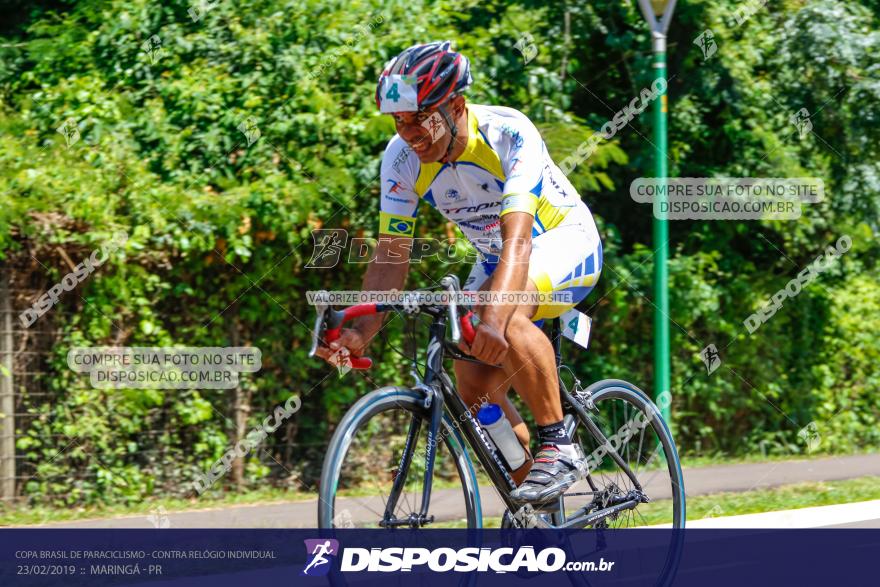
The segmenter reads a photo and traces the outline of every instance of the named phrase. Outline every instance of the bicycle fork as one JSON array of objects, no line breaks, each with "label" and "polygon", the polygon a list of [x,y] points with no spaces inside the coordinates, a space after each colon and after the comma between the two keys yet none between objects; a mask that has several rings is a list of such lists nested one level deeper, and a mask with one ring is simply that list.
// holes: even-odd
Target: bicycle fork
[{"label": "bicycle fork", "polygon": [[443,411],[443,404],[441,392],[437,387],[418,383],[413,388],[425,393],[425,407],[430,409],[429,427],[425,452],[425,464],[423,488],[419,513],[412,512],[405,518],[401,519],[394,517],[394,512],[408,476],[410,466],[415,455],[415,449],[421,428],[422,418],[413,414],[404,447],[380,527],[399,527],[404,526],[419,528],[434,521],[434,517],[427,514],[431,496],[434,464],[440,437],[440,429]]}]

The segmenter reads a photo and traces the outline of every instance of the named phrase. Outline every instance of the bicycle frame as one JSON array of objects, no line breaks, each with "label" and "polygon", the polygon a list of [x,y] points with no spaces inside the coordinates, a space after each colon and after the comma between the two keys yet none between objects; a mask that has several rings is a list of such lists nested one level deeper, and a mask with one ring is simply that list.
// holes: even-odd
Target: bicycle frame
[{"label": "bicycle frame", "polygon": [[[476,362],[480,361],[462,353],[445,339],[446,317],[436,313],[430,328],[425,376],[412,387],[424,393],[431,411],[422,501],[418,518],[419,526],[434,520],[427,515],[431,495],[434,463],[443,407],[448,411],[454,422],[461,423],[459,427],[511,514],[518,511],[524,506],[510,498],[510,494],[516,487],[505,461],[456,390],[443,366],[444,354],[456,359]],[[640,492],[642,488],[635,475],[587,413],[579,401],[570,394],[560,379],[560,394],[568,413],[574,412],[596,439],[608,449],[608,454],[625,473]],[[415,449],[411,441],[419,432],[420,420],[413,417],[401,461],[401,465],[386,507],[386,522],[390,522],[390,517],[396,506]],[[558,527],[582,528],[596,523],[607,517],[637,506],[641,502],[635,498],[591,513],[588,509]],[[551,334],[557,369],[561,368],[561,330],[558,318],[552,321]],[[400,520],[387,525],[410,525],[410,520]],[[598,490],[588,474],[586,478],[593,491]]]},{"label": "bicycle frame", "polygon": [[[424,394],[424,406],[429,412],[429,428],[421,506],[418,513],[405,519],[397,519],[393,516],[412,461],[423,418],[415,416],[411,420],[403,452],[381,523],[383,527],[406,526],[422,526],[434,521],[428,512],[431,497],[434,465],[444,409],[448,412],[472,449],[510,512],[534,512],[530,505],[523,506],[509,495],[517,487],[509,472],[507,463],[458,393],[443,366],[444,358],[483,363],[459,350],[456,345],[462,330],[474,336],[469,313],[459,319],[457,306],[452,302],[449,307],[428,306],[415,310],[434,317],[430,326],[424,379],[415,374],[416,382],[412,389]],[[344,321],[357,316],[394,310],[413,312],[412,308],[393,305],[369,305],[348,307],[344,312],[331,312],[327,305],[318,304],[318,313],[310,356],[315,353],[321,332],[326,332],[328,340],[335,340]],[[590,417],[583,402],[571,395],[559,376],[559,388],[564,413],[576,416],[632,482],[638,493],[643,491],[634,473]],[[592,511],[589,504],[559,527],[580,528],[597,523],[606,517],[637,506],[640,501],[632,498],[597,511]],[[562,366],[560,320],[552,320],[550,337],[558,373]],[[367,357],[354,357],[351,362],[355,368],[368,368],[372,362]],[[450,276],[443,279],[451,293],[459,292],[457,278]],[[446,339],[447,324],[452,326],[454,343]],[[585,478],[594,492],[598,490],[588,472]],[[563,498],[559,497],[556,512],[563,512]],[[552,527],[545,521],[533,517],[540,526]],[[331,317],[325,325],[326,316]]]}]

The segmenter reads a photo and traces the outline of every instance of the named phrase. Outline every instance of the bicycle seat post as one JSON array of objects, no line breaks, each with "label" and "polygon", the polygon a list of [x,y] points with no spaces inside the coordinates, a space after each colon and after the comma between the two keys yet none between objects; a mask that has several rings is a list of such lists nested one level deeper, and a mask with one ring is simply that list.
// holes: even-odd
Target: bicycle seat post
[{"label": "bicycle seat post", "polygon": [[551,341],[553,346],[557,370],[561,366],[562,362],[561,351],[561,343],[562,339],[561,332],[560,318],[558,316],[552,320],[551,327]]}]

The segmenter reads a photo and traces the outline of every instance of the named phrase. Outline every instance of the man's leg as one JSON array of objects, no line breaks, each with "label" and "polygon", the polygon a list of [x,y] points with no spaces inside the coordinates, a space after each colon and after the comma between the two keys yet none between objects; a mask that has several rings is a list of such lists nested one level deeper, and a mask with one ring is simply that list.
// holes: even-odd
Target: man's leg
[{"label": "man's leg", "polygon": [[[544,332],[530,320],[538,309],[537,305],[518,305],[510,320],[505,336],[510,346],[506,360],[500,369],[480,364],[457,361],[455,367],[460,393],[473,412],[479,409],[480,397],[488,395],[491,402],[500,405],[511,423],[518,438],[525,447],[529,446],[528,428],[506,395],[512,384],[532,412],[539,429],[539,440],[543,446],[552,441],[552,449],[558,452],[560,448],[565,453],[558,463],[554,452],[550,464],[545,450],[542,468],[550,474],[536,471],[537,479],[543,483],[540,487],[523,488],[525,500],[533,500],[530,492],[541,497],[549,491],[561,492],[574,481],[572,472],[576,453],[562,426],[563,417],[553,347]],[[519,487],[534,463],[531,459],[512,476]],[[485,290],[490,289],[492,280],[490,276],[478,289]],[[530,278],[527,287],[528,292],[537,292],[537,288]]]},{"label": "man's leg", "polygon": [[[564,428],[561,401],[553,347],[548,337],[531,321],[538,309],[537,305],[520,305],[512,316],[505,334],[509,347],[503,368],[515,388],[533,413],[538,429],[538,436],[541,447],[534,457],[534,463],[526,479],[511,495],[518,500],[538,503],[555,499],[581,476],[579,469],[582,464],[581,454],[568,436]],[[526,289],[531,293],[539,291],[530,278]]]},{"label": "man's leg", "polygon": [[[529,430],[508,397],[511,384],[510,379],[503,369],[484,364],[465,361],[455,361],[454,365],[459,392],[466,404],[474,414],[479,410],[481,397],[489,396],[488,402],[500,405],[523,447],[529,448],[530,440]],[[492,278],[481,264],[477,263],[473,267],[465,285],[466,289],[473,287],[486,292],[491,286]],[[477,305],[474,309],[479,313],[483,307]]]},{"label": "man's leg", "polygon": [[505,374],[533,413],[537,426],[544,426],[561,421],[563,417],[553,348],[547,335],[530,320],[529,309],[521,307],[512,316],[507,328],[506,338],[510,346],[503,367]]},{"label": "man's leg", "polygon": [[465,403],[475,415],[483,401],[500,405],[510,423],[523,446],[528,446],[530,439],[529,431],[515,407],[509,400],[510,380],[502,369],[482,364],[464,361],[455,361],[454,365],[459,392]]},{"label": "man's leg", "polygon": [[[508,396],[510,388],[510,380],[503,369],[487,365],[464,361],[455,361],[454,365],[458,390],[467,407],[475,414],[479,409],[482,401],[499,405],[510,423],[519,441],[527,450],[530,445],[530,433],[522,418]],[[511,475],[515,481],[519,485],[526,476],[531,466],[531,458]]]}]

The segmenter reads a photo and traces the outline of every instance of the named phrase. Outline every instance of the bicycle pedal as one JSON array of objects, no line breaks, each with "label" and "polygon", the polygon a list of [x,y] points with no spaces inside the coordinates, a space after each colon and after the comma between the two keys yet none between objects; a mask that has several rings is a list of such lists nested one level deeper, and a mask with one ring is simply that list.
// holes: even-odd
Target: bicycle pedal
[{"label": "bicycle pedal", "polygon": [[520,528],[533,528],[537,527],[537,517],[534,508],[531,504],[527,503],[513,514],[513,519]]},{"label": "bicycle pedal", "polygon": [[[514,520],[520,528],[550,528],[551,526],[544,517],[540,513],[547,511],[553,512],[558,511],[558,502],[552,502],[547,504],[542,504],[536,507],[529,503],[525,504],[512,516]],[[554,506],[549,510],[543,510],[547,505]]]}]

